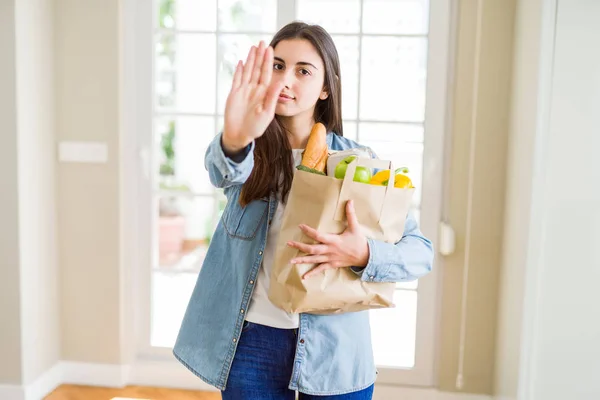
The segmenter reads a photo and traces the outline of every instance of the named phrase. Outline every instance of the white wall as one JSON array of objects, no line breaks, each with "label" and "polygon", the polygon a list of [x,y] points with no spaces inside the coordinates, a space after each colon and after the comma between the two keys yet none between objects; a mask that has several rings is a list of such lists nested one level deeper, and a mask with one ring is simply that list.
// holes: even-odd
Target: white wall
[{"label": "white wall", "polygon": [[104,142],[108,149],[108,162],[103,164],[60,163],[57,170],[57,194],[61,309],[61,355],[64,360],[118,365],[122,360],[121,343],[121,292],[119,181],[120,84],[120,7],[123,2],[116,0],[55,0],[56,14],[55,24],[56,110],[57,129],[56,136],[58,141]]},{"label": "white wall", "polygon": [[55,171],[53,64],[53,25],[54,13],[52,0],[0,0],[0,49],[3,58],[0,64],[0,120],[3,124],[0,139],[0,258],[3,274],[0,280],[0,355],[0,384],[5,384],[1,389],[0,397],[7,398],[7,393],[23,394],[22,388],[32,383],[58,362],[60,353],[58,287],[58,274],[55,238]]},{"label": "white wall", "polygon": [[22,384],[29,385],[60,360],[58,283],[59,274],[56,250],[55,156],[54,125],[54,91],[53,0],[18,0],[16,4],[16,38],[18,153],[20,273],[22,358],[23,368]]},{"label": "white wall", "polygon": [[532,236],[530,246],[530,267],[534,273],[527,282],[524,322],[526,330],[523,361],[523,377],[521,398],[529,400],[588,400],[600,398],[600,246],[600,81],[600,3],[596,0],[557,1],[557,11],[552,85],[548,116],[548,128],[540,143],[542,147],[540,168],[534,181]]}]

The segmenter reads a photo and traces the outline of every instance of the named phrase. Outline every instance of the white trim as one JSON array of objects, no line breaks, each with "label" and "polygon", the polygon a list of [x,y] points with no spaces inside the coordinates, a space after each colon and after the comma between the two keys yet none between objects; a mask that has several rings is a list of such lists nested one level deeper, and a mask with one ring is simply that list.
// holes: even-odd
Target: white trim
[{"label": "white trim", "polygon": [[175,388],[206,391],[219,391],[216,388],[206,383],[187,369],[180,363],[174,359],[168,361],[150,360],[140,359],[132,366],[128,382],[128,384],[146,386],[155,386],[169,388]]},{"label": "white trim", "polygon": [[[40,400],[50,393],[62,384],[74,384],[101,387],[121,388],[130,385],[136,385],[217,392],[217,389],[203,382],[175,360],[169,361],[139,360],[130,367],[123,365],[83,363],[63,361],[58,363],[50,370],[32,384],[24,388],[18,385],[0,385],[0,400]],[[375,388],[374,400],[493,400],[493,396],[472,394],[443,392],[430,388],[425,388],[394,386],[376,383]],[[515,400],[500,397],[496,400]]]},{"label": "white trim", "polygon": [[[356,33],[327,31],[333,36],[340,36],[355,37],[359,35],[367,37],[389,37],[412,38],[427,38],[427,34],[418,33],[410,34],[386,33]],[[277,0],[284,6],[277,6],[280,11],[283,7],[286,13],[278,13],[277,25],[278,29],[282,27],[286,24],[297,18],[293,17],[289,17],[289,11],[296,9],[293,4],[295,0]],[[158,28],[153,31],[157,34],[170,35],[178,35],[183,34],[190,35],[199,34],[197,35],[215,34],[217,30],[194,30],[190,29],[184,30],[174,29]],[[274,32],[260,31],[235,31],[219,30],[219,33],[225,35],[271,36]]]},{"label": "white trim", "polygon": [[15,385],[0,384],[0,399],[7,400],[25,400],[24,389],[21,387],[23,386]]},{"label": "white trim", "polygon": [[[31,384],[26,386],[24,389],[24,400],[37,400],[42,399],[62,383],[64,374],[60,361],[43,374]],[[5,399],[0,393],[0,398]]]},{"label": "white trim", "polygon": [[87,385],[101,387],[123,387],[128,383],[129,367],[124,365],[83,363],[62,361],[57,363],[51,368],[43,374],[31,384],[23,386],[15,385],[0,385],[0,399],[5,400],[40,400],[44,398],[62,384],[72,384]]},{"label": "white trim", "polygon": [[130,370],[130,366],[126,365],[112,364],[100,364],[64,361],[59,364],[62,371],[62,383],[81,385],[88,385],[102,387],[123,387],[127,385]]},{"label": "white trim", "polygon": [[297,11],[297,0],[277,0],[277,30],[281,29],[282,27],[296,19]]},{"label": "white trim", "polygon": [[408,387],[402,387],[378,384],[376,382],[373,400],[448,400],[494,400],[493,396],[476,394],[460,393],[442,392],[435,389],[428,388]]},{"label": "white trim", "polygon": [[[165,360],[170,357],[166,349],[153,348],[150,343],[151,281],[150,266],[154,265],[152,252],[157,250],[149,248],[153,242],[155,213],[152,202],[152,180],[155,169],[152,163],[154,148],[152,141],[153,118],[158,110],[154,109],[153,87],[154,83],[153,20],[153,8],[146,0],[126,0],[124,17],[125,53],[123,58],[126,84],[124,96],[124,110],[129,123],[125,124],[124,132],[128,137],[123,140],[135,140],[136,154],[121,154],[123,165],[128,165],[129,179],[137,179],[126,186],[137,188],[137,193],[130,189],[130,194],[137,197],[137,216],[127,214],[123,216],[138,227],[135,234],[125,238],[129,243],[122,248],[138,250],[137,257],[125,257],[134,263],[135,275],[132,280],[135,284],[135,320],[136,356],[152,356]],[[421,214],[421,228],[433,242],[437,242],[439,224],[442,218],[443,183],[445,167],[443,162],[448,130],[447,117],[449,87],[452,55],[450,54],[453,24],[451,11],[455,2],[451,0],[431,0],[428,39],[427,101],[425,113],[425,139],[423,172],[424,182],[421,208],[428,211]],[[442,259],[437,256],[434,272],[420,282],[419,289],[415,368],[408,370],[380,368],[379,380],[383,383],[428,386],[433,386],[436,354],[436,335],[439,318],[437,314],[439,297],[437,296]],[[295,11],[295,2],[277,0],[285,6],[278,18],[278,26],[288,22]],[[405,121],[397,121],[401,123],[412,123]]]},{"label": "white trim", "polygon": [[[449,23],[447,48],[446,81],[446,101],[444,110],[445,120],[441,128],[444,130],[444,145],[442,151],[442,156],[439,161],[441,170],[439,177],[442,181],[442,187],[440,193],[441,203],[439,220],[441,226],[443,222],[449,227],[450,203],[448,200],[450,191],[450,179],[453,127],[454,122],[453,117],[454,106],[453,101],[455,93],[456,59],[458,44],[459,5],[457,0],[449,0],[448,8],[450,13],[448,17]],[[442,320],[441,315],[443,296],[437,295],[435,306],[436,308],[435,319],[435,338],[434,342],[435,352],[435,356],[433,368],[434,378],[434,386],[438,385],[440,365],[439,360],[442,335]],[[444,275],[444,259],[438,251],[437,260],[434,265],[435,271],[437,288],[442,288]]]},{"label": "white trim", "polygon": [[121,167],[119,171],[119,239],[120,243],[119,262],[119,295],[121,300],[119,306],[119,319],[120,353],[124,362],[132,362],[135,357],[136,332],[135,321],[135,305],[137,293],[136,277],[135,273],[139,255],[137,249],[138,225],[138,208],[136,202],[138,197],[139,167],[137,152],[137,142],[135,137],[136,127],[136,104],[135,93],[136,71],[135,66],[136,26],[133,17],[137,13],[136,2],[129,0],[121,3],[120,32],[120,53],[121,61],[119,78],[121,115],[119,133],[120,137],[119,160]]},{"label": "white trim", "polygon": [[136,207],[128,210],[136,212],[126,215],[130,223],[136,225],[135,235],[127,238],[129,243],[125,248],[136,253],[130,266],[134,270],[131,290],[134,294],[133,303],[135,312],[131,319],[133,323],[135,355],[151,353],[150,338],[151,327],[150,320],[150,301],[151,281],[150,266],[154,265],[151,252],[148,246],[153,240],[153,223],[154,219],[152,202],[138,200],[143,199],[152,199],[153,149],[152,143],[153,119],[153,109],[154,99],[152,95],[154,82],[153,41],[154,2],[143,0],[127,0],[123,17],[125,51],[128,57],[123,57],[125,80],[129,84],[123,87],[125,100],[124,113],[128,123],[123,140],[130,141],[133,153],[128,155],[124,154],[123,165],[129,163],[129,186],[135,188],[135,192],[130,192],[134,197],[131,201]]},{"label": "white trim", "polygon": [[542,24],[540,36],[539,83],[537,96],[538,102],[533,162],[532,185],[532,192],[530,208],[530,228],[528,241],[529,245],[525,270],[525,283],[523,305],[521,347],[519,365],[519,375],[518,400],[529,400],[535,398],[534,388],[536,371],[532,361],[537,358],[538,350],[536,343],[539,314],[539,307],[541,299],[541,276],[544,264],[541,248],[545,239],[546,223],[548,219],[544,211],[544,187],[547,163],[548,133],[551,115],[551,96],[553,88],[553,72],[558,0],[543,0],[542,7]]}]

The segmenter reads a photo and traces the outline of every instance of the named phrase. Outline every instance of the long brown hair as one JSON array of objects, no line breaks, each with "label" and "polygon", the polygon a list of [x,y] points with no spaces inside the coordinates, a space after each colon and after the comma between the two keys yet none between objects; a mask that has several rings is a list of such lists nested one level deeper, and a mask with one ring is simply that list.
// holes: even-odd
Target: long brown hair
[{"label": "long brown hair", "polygon": [[[281,197],[285,203],[291,187],[293,175],[293,166],[291,162],[291,148],[286,131],[277,114],[262,136],[256,140],[254,154],[254,166],[251,174],[243,186],[240,198],[240,205],[244,206],[255,200],[267,197],[272,193],[281,192]],[[294,39],[304,39],[309,41],[315,48],[323,61],[325,72],[324,87],[329,96],[324,100],[319,99],[315,107],[314,116],[315,122],[321,122],[326,126],[328,131],[343,136],[341,109],[341,78],[339,58],[335,45],[330,35],[320,25],[311,25],[301,22],[292,22],[281,29],[273,38],[270,44],[274,49],[280,41]]]}]

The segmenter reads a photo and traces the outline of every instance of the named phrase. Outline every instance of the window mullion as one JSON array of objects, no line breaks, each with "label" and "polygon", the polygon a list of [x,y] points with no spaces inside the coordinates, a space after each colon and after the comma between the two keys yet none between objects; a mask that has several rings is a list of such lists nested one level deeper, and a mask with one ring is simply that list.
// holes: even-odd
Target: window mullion
[{"label": "window mullion", "polygon": [[[221,32],[219,20],[219,0],[217,0],[217,4],[215,16],[216,20],[216,25],[215,37],[216,45],[215,49],[216,53],[216,65],[215,74],[216,72],[214,92],[215,98],[214,123],[214,131],[213,133],[215,136],[219,134],[219,94],[220,60],[222,56],[219,43]],[[216,227],[218,222],[219,210],[219,189],[213,187],[212,196],[214,201],[213,204],[213,211],[212,226]]]},{"label": "window mullion", "polygon": [[359,28],[358,45],[358,77],[357,82],[358,86],[357,91],[357,99],[356,122],[356,141],[360,143],[360,108],[361,90],[362,68],[362,50],[363,28],[364,0],[360,0]]},{"label": "window mullion", "polygon": [[297,0],[277,0],[277,29],[281,29],[283,26],[297,18],[297,5],[296,7]]}]

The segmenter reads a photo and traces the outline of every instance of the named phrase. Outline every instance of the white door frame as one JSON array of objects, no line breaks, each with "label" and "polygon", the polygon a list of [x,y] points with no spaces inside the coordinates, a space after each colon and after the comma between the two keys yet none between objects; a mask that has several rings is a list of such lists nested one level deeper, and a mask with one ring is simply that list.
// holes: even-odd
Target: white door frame
[{"label": "white door frame", "polygon": [[[148,246],[152,243],[152,225],[154,208],[147,199],[152,198],[151,185],[153,170],[150,164],[152,146],[150,133],[153,129],[153,34],[153,0],[125,0],[122,4],[122,93],[121,182],[121,215],[123,282],[121,289],[123,311],[121,321],[124,354],[129,354],[134,363],[149,359],[171,363],[173,359],[170,349],[150,348],[149,303],[142,299],[150,299],[152,254]],[[445,147],[451,122],[447,119],[450,100],[449,86],[453,54],[455,0],[430,0],[430,22],[428,58],[427,99],[426,105],[422,208],[428,211],[421,214],[421,229],[434,243],[438,243],[438,227],[443,218],[443,184],[445,176]],[[440,279],[444,261],[438,255],[433,273],[419,282],[416,353],[417,357],[415,368],[407,370],[380,369],[378,382],[390,385],[434,386],[437,354],[438,310]]]}]

